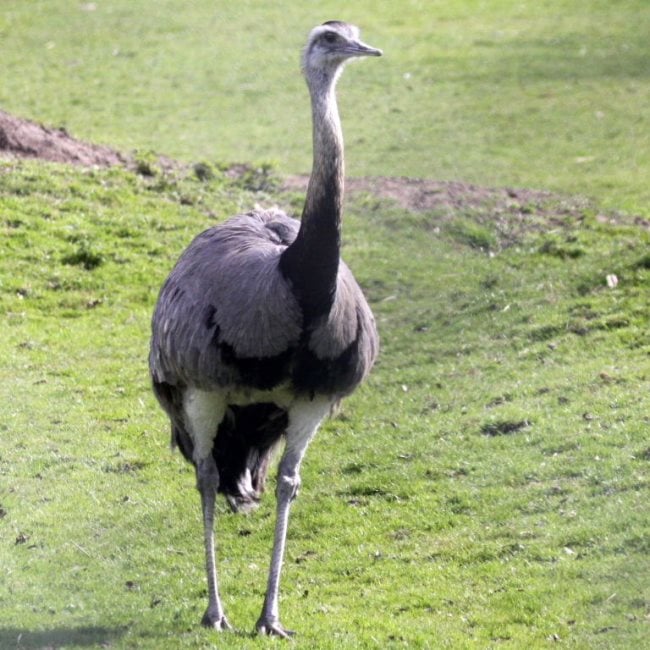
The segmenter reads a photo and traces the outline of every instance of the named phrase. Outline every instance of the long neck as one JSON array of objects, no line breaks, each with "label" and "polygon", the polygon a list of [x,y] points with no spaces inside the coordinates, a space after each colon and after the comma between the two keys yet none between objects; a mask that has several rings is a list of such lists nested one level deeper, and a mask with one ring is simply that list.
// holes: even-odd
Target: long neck
[{"label": "long neck", "polygon": [[343,140],[335,93],[336,75],[330,79],[320,79],[308,78],[311,99],[313,126],[313,165],[302,215],[300,230],[295,241],[284,251],[281,261],[281,267],[285,275],[291,282],[300,302],[306,322],[312,320],[329,312],[334,298],[340,255],[340,233],[342,206],[344,168],[343,157]]}]

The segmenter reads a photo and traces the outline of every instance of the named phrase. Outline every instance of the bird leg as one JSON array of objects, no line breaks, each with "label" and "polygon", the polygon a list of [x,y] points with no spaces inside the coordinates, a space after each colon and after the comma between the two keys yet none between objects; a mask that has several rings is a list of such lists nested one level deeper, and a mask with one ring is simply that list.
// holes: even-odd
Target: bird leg
[{"label": "bird leg", "polygon": [[210,456],[197,462],[197,487],[200,493],[203,513],[204,537],[208,591],[208,606],[200,624],[204,626],[219,630],[231,630],[232,628],[227,619],[219,596],[216,565],[214,538],[214,516],[216,495],[219,481],[216,465],[213,458]]},{"label": "bird leg", "polygon": [[331,404],[323,402],[310,402],[300,405],[289,413],[289,425],[287,431],[287,444],[279,466],[276,491],[277,509],[274,540],[266,593],[261,615],[256,624],[257,633],[287,638],[295,633],[284,628],[279,619],[279,587],[284,555],[291,502],[296,498],[301,482],[299,472],[301,462],[307,447],[322,420],[329,411]]},{"label": "bird leg", "polygon": [[291,502],[297,494],[300,484],[300,479],[297,465],[294,460],[284,457],[280,465],[276,490],[277,506],[276,522],[273,547],[266,594],[261,615],[255,627],[260,634],[274,635],[286,638],[294,634],[282,626],[279,619],[279,585],[284,555]]}]

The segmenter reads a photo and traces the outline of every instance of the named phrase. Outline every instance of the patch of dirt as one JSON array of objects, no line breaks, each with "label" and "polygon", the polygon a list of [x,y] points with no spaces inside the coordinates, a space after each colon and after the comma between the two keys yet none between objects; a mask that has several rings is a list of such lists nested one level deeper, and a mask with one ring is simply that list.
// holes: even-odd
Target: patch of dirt
[{"label": "patch of dirt", "polygon": [[481,434],[492,437],[512,434],[530,426],[531,423],[527,420],[515,421],[509,421],[505,420],[492,423],[487,423],[481,426]]},{"label": "patch of dirt", "polygon": [[[527,233],[545,231],[554,228],[562,228],[580,221],[584,216],[585,209],[590,205],[587,200],[576,197],[566,198],[547,191],[513,188],[489,188],[456,181],[441,181],[403,177],[346,178],[346,196],[351,199],[356,195],[368,194],[377,198],[394,201],[399,207],[412,212],[432,212],[431,227],[436,228],[463,217],[496,232],[500,247],[507,247],[519,242]],[[294,176],[286,179],[284,188],[288,190],[305,190],[307,185],[308,176]]]},{"label": "patch of dirt", "polygon": [[32,121],[18,118],[0,110],[0,156],[7,158],[30,158],[91,167],[96,166],[104,167],[124,164],[128,161],[123,155],[109,147],[82,142],[72,137],[63,129],[50,128]]},{"label": "patch of dirt", "polygon": [[[393,200],[402,207],[411,211],[436,211],[482,209],[487,205],[514,204],[521,206],[550,200],[554,196],[549,192],[514,189],[492,189],[455,181],[440,181],[403,177],[373,177],[369,178],[346,178],[346,192],[351,194],[368,193],[381,198]],[[308,176],[292,176],[285,180],[284,187],[288,190],[305,190],[307,186]]]}]

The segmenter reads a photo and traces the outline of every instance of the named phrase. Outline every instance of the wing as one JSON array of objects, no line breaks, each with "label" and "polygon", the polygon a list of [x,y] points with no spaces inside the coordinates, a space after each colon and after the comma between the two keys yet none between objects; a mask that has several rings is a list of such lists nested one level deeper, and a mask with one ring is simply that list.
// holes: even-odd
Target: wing
[{"label": "wing", "polygon": [[229,385],[239,378],[238,362],[251,363],[280,358],[299,342],[302,322],[301,311],[289,285],[278,269],[279,257],[288,244],[295,240],[300,223],[276,210],[240,215],[199,235],[183,253],[161,290],[153,318],[150,365],[154,380],[173,384],[182,383],[208,387]]}]

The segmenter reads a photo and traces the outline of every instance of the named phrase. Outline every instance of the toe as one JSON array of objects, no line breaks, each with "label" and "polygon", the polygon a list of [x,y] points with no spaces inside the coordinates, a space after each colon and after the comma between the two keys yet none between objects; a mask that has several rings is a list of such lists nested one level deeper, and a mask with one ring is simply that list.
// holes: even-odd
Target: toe
[{"label": "toe", "polygon": [[201,623],[204,627],[208,627],[220,631],[229,630],[233,629],[229,622],[224,614],[214,614],[208,611],[207,610],[201,621]]},{"label": "toe", "polygon": [[281,638],[289,638],[294,636],[295,632],[290,630],[286,630],[278,620],[269,620],[262,618],[257,622],[256,627],[258,634],[270,636],[277,636]]}]

